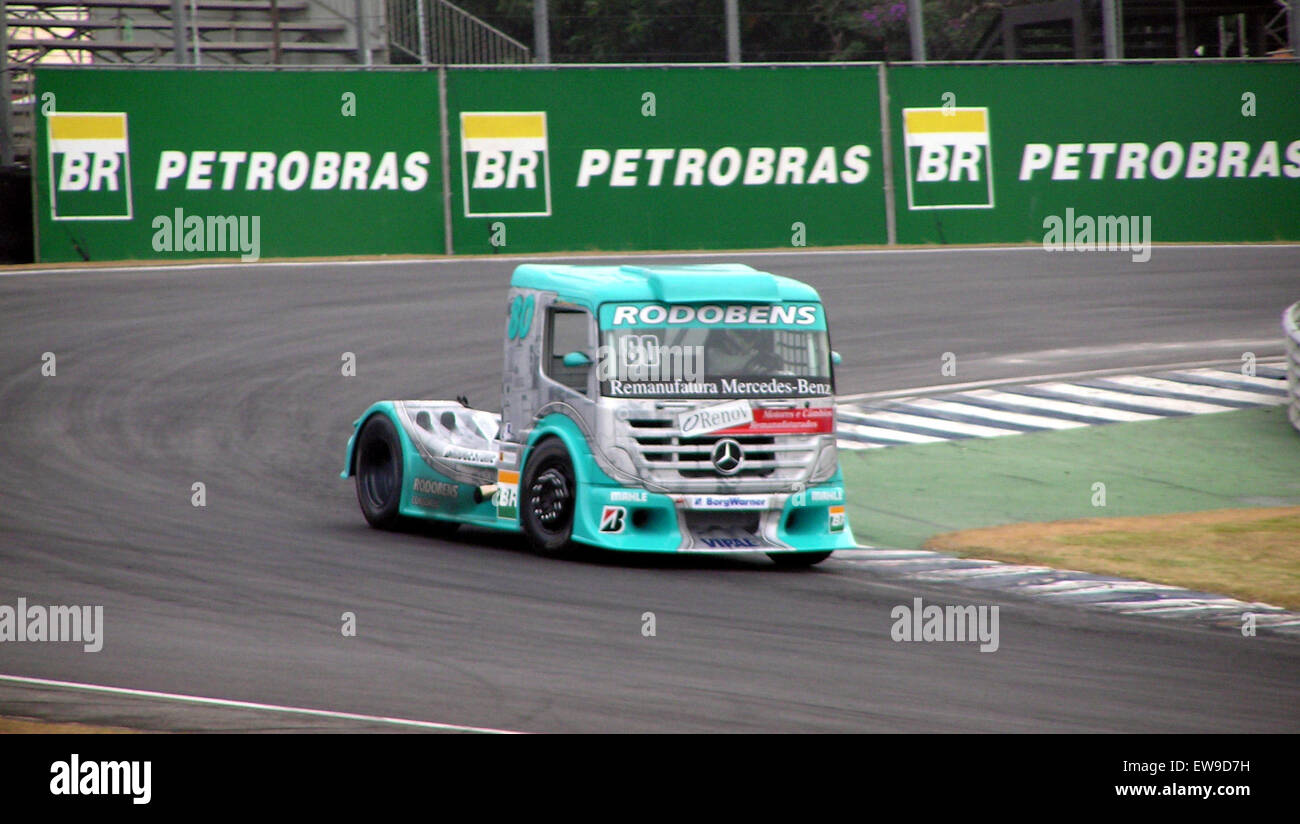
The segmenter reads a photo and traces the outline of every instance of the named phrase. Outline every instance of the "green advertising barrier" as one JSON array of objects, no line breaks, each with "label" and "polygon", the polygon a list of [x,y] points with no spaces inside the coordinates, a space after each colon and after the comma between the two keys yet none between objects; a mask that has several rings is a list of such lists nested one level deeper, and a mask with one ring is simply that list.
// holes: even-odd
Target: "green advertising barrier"
[{"label": "green advertising barrier", "polygon": [[336,71],[309,72],[37,69],[35,171],[39,261],[55,261],[352,255],[444,252],[439,141],[439,106],[436,75],[422,73]]},{"label": "green advertising barrier", "polygon": [[890,66],[887,71],[898,243],[1048,242],[1066,249],[1108,242],[1122,230],[1149,231],[1146,241],[1269,241],[1300,238],[1300,63],[1254,63],[1245,64],[1061,65],[992,64],[988,65]]},{"label": "green advertising barrier", "polygon": [[456,253],[526,252],[560,250],[695,249],[812,246],[886,242],[885,209],[881,179],[878,79],[874,66],[793,67],[454,69],[447,74],[452,230]]},{"label": "green advertising barrier", "polygon": [[1049,242],[1068,249],[1127,242],[1300,240],[1300,63],[1189,64],[1026,64],[691,67],[462,67],[441,72],[37,69],[35,189],[39,260],[52,261],[619,250],[765,248],[888,243],[879,89],[882,71],[889,94],[888,130],[897,243]]}]

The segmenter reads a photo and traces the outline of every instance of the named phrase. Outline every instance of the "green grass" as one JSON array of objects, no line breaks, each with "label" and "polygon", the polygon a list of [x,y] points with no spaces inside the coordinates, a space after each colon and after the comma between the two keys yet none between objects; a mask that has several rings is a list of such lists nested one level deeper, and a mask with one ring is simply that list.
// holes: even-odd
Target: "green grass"
[{"label": "green grass", "polygon": [[[1137,423],[1115,424],[1068,430],[840,453],[848,491],[847,504],[855,536],[863,544],[917,549],[934,535],[972,528],[1025,522],[1145,515],[1230,508],[1300,505],[1300,434],[1290,427],[1283,408],[1266,408]],[[1105,506],[1093,507],[1095,483],[1105,484]],[[1291,527],[1282,522],[1265,528],[1289,532]]]}]

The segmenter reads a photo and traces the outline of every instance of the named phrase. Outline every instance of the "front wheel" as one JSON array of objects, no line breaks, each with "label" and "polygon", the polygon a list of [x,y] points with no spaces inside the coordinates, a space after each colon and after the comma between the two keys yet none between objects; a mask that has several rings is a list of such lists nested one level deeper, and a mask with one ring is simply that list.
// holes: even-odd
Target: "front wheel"
[{"label": "front wheel", "polygon": [[398,524],[403,475],[403,461],[401,445],[395,426],[386,415],[378,414],[368,420],[359,433],[355,449],[355,481],[357,497],[364,516],[371,526],[383,529],[394,529]]},{"label": "front wheel", "polygon": [[768,553],[768,557],[779,567],[790,568],[804,568],[813,566],[826,560],[831,556],[831,551],[820,551],[818,552],[800,552]]},{"label": "front wheel", "polygon": [[577,486],[571,460],[564,445],[560,441],[552,439],[545,441],[534,449],[525,468],[520,489],[520,519],[521,525],[533,548],[539,554],[553,557],[565,554],[572,549],[571,539],[576,509]]}]

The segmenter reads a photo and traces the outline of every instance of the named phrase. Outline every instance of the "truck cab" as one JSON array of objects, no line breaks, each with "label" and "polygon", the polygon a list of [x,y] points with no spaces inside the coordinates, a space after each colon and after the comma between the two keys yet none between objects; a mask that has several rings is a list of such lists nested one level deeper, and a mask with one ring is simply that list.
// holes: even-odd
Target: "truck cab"
[{"label": "truck cab", "polygon": [[[766,553],[780,564],[804,565],[819,562],[837,548],[853,548],[835,442],[833,361],[824,309],[816,291],[803,283],[736,264],[650,267],[529,264],[516,268],[507,294],[501,417],[446,402],[383,402],[358,419],[344,476],[355,475],[364,512],[367,493],[401,495],[394,514],[522,530],[539,552],[555,555],[581,545],[632,551]],[[356,446],[370,418],[377,414],[391,418],[396,442],[385,451],[403,454],[404,477],[375,485]],[[445,500],[432,509],[406,501],[418,488],[443,490]]]}]

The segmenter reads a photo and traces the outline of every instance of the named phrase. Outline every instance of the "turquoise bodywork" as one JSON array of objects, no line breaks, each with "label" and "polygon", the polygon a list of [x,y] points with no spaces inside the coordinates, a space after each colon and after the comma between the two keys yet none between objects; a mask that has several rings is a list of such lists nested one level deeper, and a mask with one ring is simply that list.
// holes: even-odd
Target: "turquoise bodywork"
[{"label": "turquoise bodywork", "polygon": [[[354,430],[347,443],[345,465],[340,477],[347,479],[354,476],[356,438],[364,424],[375,415],[384,415],[390,419],[398,433],[403,455],[403,476],[399,513],[406,517],[467,523],[494,529],[519,529],[517,520],[498,519],[494,501],[490,499],[475,503],[475,485],[455,481],[428,465],[419,452],[402,423],[392,401],[382,401],[372,405],[354,423]],[[419,495],[418,500],[428,500],[433,506],[418,505],[415,499],[417,479],[438,484],[455,485],[455,495]],[[437,489],[451,490],[441,486]]]},{"label": "turquoise bodywork", "polygon": [[[575,422],[565,415],[553,414],[539,420],[522,455],[521,467],[538,444],[549,437],[561,440],[572,458],[579,493],[572,540],[585,544],[615,550],[678,553],[682,537],[673,496],[622,485],[600,469],[585,446],[585,439]],[[427,465],[402,425],[391,400],[373,404],[354,423],[354,430],[346,445],[345,467],[339,476],[345,480],[354,476],[355,440],[361,428],[374,414],[389,417],[398,433],[403,453],[403,480],[399,513],[406,517],[457,522],[494,529],[522,531],[517,518],[499,518],[494,498],[475,502],[475,485],[456,482]],[[792,495],[785,503],[777,538],[794,549],[808,551],[855,548],[856,544],[846,515],[841,530],[827,530],[831,506],[843,505],[845,497],[842,473],[837,469],[830,481],[807,488],[802,504]],[[456,495],[433,498],[438,506],[421,506],[412,501],[417,479],[455,486]],[[601,515],[606,506],[620,506],[628,511],[628,523],[619,534],[599,531]],[[744,546],[717,546],[718,551],[745,551]]]},{"label": "turquoise bodywork", "polygon": [[695,304],[719,302],[768,304],[791,302],[820,302],[817,290],[799,281],[758,271],[744,264],[639,267],[633,266],[573,266],[526,264],[517,267],[511,281],[512,287],[554,292],[591,310],[603,303],[653,302]]},{"label": "turquoise bodywork", "polygon": [[[547,438],[561,441],[572,461],[577,489],[572,541],[608,549],[656,552],[705,551],[736,552],[823,551],[856,547],[847,517],[842,473],[837,466],[831,478],[795,493],[772,493],[771,505],[781,507],[773,536],[783,547],[724,538],[682,551],[687,514],[685,498],[705,496],[658,492],[617,482],[597,463],[581,424],[571,416],[555,412],[534,420],[523,444],[501,444],[497,466],[478,465],[475,470],[486,480],[470,483],[458,467],[447,468],[445,452],[429,453],[429,432],[412,425],[411,406],[437,402],[385,401],[373,404],[354,422],[341,478],[354,476],[356,439],[364,424],[376,414],[389,418],[400,438],[403,466],[399,512],[404,517],[438,520],[520,532],[517,493],[513,501],[504,491],[522,472],[535,449]],[[801,328],[825,329],[825,315],[816,290],[798,281],[761,272],[744,265],[715,265],[638,267],[525,265],[516,268],[511,287],[557,294],[557,305],[582,306],[606,329],[611,304],[752,304],[783,305],[812,304],[813,321]],[[511,298],[506,335],[518,345],[543,319],[531,293]],[[483,498],[480,488],[491,484],[494,477],[498,491]],[[611,531],[609,516],[614,516],[619,528]],[[711,500],[690,506],[714,506]],[[457,480],[446,473],[461,473]]]}]

